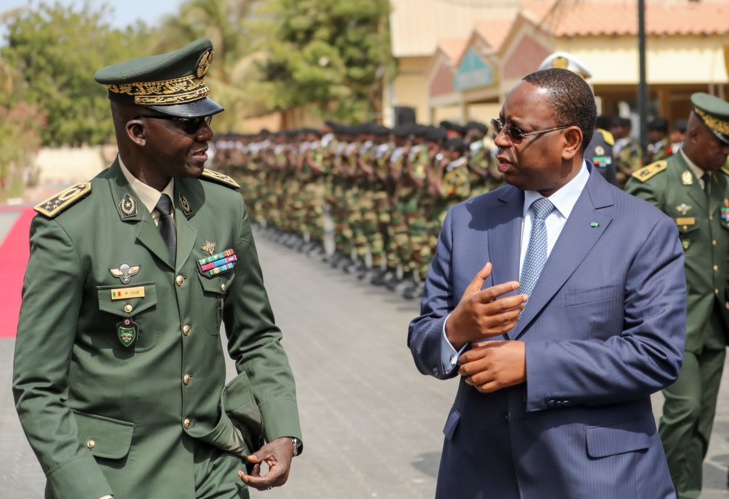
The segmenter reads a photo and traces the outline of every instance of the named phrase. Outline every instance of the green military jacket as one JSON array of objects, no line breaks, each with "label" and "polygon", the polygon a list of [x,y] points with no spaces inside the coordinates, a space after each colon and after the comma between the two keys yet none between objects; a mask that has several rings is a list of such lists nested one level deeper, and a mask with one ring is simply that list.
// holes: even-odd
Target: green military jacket
[{"label": "green military jacket", "polygon": [[[47,215],[37,215],[31,226],[31,254],[25,279],[15,356],[13,389],[20,421],[47,477],[46,498],[95,499],[110,493],[117,499],[140,498],[194,499],[194,442],[203,441],[236,454],[243,458],[266,441],[300,434],[294,381],[264,286],[244,202],[229,178],[207,171],[202,178],[180,178],[175,181],[177,261],[172,259],[148,209],[138,200],[117,163],[86,184],[79,184],[36,208]],[[198,260],[232,249],[237,257],[233,269],[208,277],[198,268]],[[239,374],[225,386],[225,361],[220,335],[221,320],[225,325],[227,348]]]},{"label": "green military jacket", "polygon": [[726,173],[714,172],[709,203],[699,182],[680,153],[665,160],[654,163],[635,172],[626,185],[626,191],[650,202],[676,221],[682,245],[685,251],[685,269],[688,292],[687,315],[687,335],[686,350],[699,353],[704,349],[723,349],[726,344],[726,334],[729,327],[729,314],[726,309],[729,247],[729,186]]}]

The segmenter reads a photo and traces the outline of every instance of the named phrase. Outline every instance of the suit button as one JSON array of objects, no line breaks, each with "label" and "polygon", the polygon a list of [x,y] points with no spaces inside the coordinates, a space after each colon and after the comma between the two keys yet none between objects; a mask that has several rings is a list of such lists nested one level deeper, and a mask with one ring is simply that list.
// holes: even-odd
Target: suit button
[{"label": "suit button", "polygon": [[224,284],[221,284],[220,289],[221,287],[221,291],[225,292],[227,288],[226,284],[222,283]]},{"label": "suit button", "polygon": [[508,412],[504,412],[502,416],[502,422],[505,424],[509,424],[509,414]]},{"label": "suit button", "polygon": [[126,306],[125,304],[124,311],[127,313],[131,313],[133,309],[133,306],[131,304],[127,304]]},{"label": "suit button", "polygon": [[555,400],[549,400],[548,405],[550,407],[554,407],[555,405]]},{"label": "suit button", "polygon": [[93,439],[86,441],[86,445],[88,449],[93,449],[95,446],[95,442]]},{"label": "suit button", "polygon": [[189,336],[191,332],[191,327],[187,324],[183,326],[182,331],[184,336]]},{"label": "suit button", "polygon": [[178,275],[175,280],[177,286],[181,286],[184,284],[185,280],[185,279],[182,275]]},{"label": "suit button", "polygon": [[185,385],[189,385],[191,381],[192,377],[191,375],[187,374],[186,373],[183,377],[183,382]]},{"label": "suit button", "polygon": [[192,423],[191,419],[187,418],[183,421],[183,425],[185,429],[189,429],[191,427]]}]

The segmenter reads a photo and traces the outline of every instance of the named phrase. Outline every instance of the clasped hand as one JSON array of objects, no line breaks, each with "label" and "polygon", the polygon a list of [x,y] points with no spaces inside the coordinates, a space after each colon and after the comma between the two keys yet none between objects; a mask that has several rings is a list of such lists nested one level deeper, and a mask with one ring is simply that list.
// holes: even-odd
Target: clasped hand
[{"label": "clasped hand", "polygon": [[481,392],[486,393],[522,383],[526,381],[526,369],[525,362],[526,354],[525,343],[518,341],[491,341],[478,343],[483,340],[507,333],[515,327],[528,299],[527,295],[523,294],[501,298],[502,296],[519,289],[519,282],[509,282],[485,289],[481,289],[491,273],[492,265],[488,263],[471,282],[458,305],[447,321],[446,333],[453,346],[459,350],[467,343],[474,343],[473,347],[459,358],[459,374],[464,377],[466,383],[474,387]]}]

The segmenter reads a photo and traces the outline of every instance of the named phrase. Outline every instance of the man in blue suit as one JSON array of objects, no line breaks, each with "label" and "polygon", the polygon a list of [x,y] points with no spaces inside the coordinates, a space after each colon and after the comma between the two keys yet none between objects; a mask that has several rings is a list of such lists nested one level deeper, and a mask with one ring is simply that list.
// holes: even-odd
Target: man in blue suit
[{"label": "man in blue suit", "polygon": [[420,316],[410,323],[408,343],[420,372],[444,379],[461,376],[458,393],[444,428],[445,439],[436,494],[437,498],[559,498],[675,498],[675,494],[651,409],[650,395],[674,382],[681,368],[686,326],[686,293],[682,252],[675,224],[656,208],[609,185],[583,155],[593,133],[596,114],[593,93],[581,77],[565,69],[549,69],[528,75],[508,95],[498,120],[493,120],[498,166],[508,185],[453,207],[446,218],[428,276]]}]

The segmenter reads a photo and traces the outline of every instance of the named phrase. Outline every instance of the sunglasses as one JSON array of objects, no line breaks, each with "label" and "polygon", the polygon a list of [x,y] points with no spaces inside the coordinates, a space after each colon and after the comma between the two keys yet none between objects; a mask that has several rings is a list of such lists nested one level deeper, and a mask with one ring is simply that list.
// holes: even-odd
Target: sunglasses
[{"label": "sunglasses", "polygon": [[524,138],[528,136],[543,134],[568,128],[571,125],[566,125],[543,130],[539,130],[530,132],[524,132],[517,127],[510,124],[506,124],[502,120],[492,119],[490,122],[493,129],[493,140],[503,131],[510,143],[515,144],[521,143]]},{"label": "sunglasses", "polygon": [[193,135],[199,131],[204,126],[208,126],[211,124],[213,116],[212,115],[208,116],[192,118],[186,118],[173,116],[159,115],[142,115],[134,118],[135,119],[155,119],[166,120],[175,122],[182,131],[189,135]]}]

